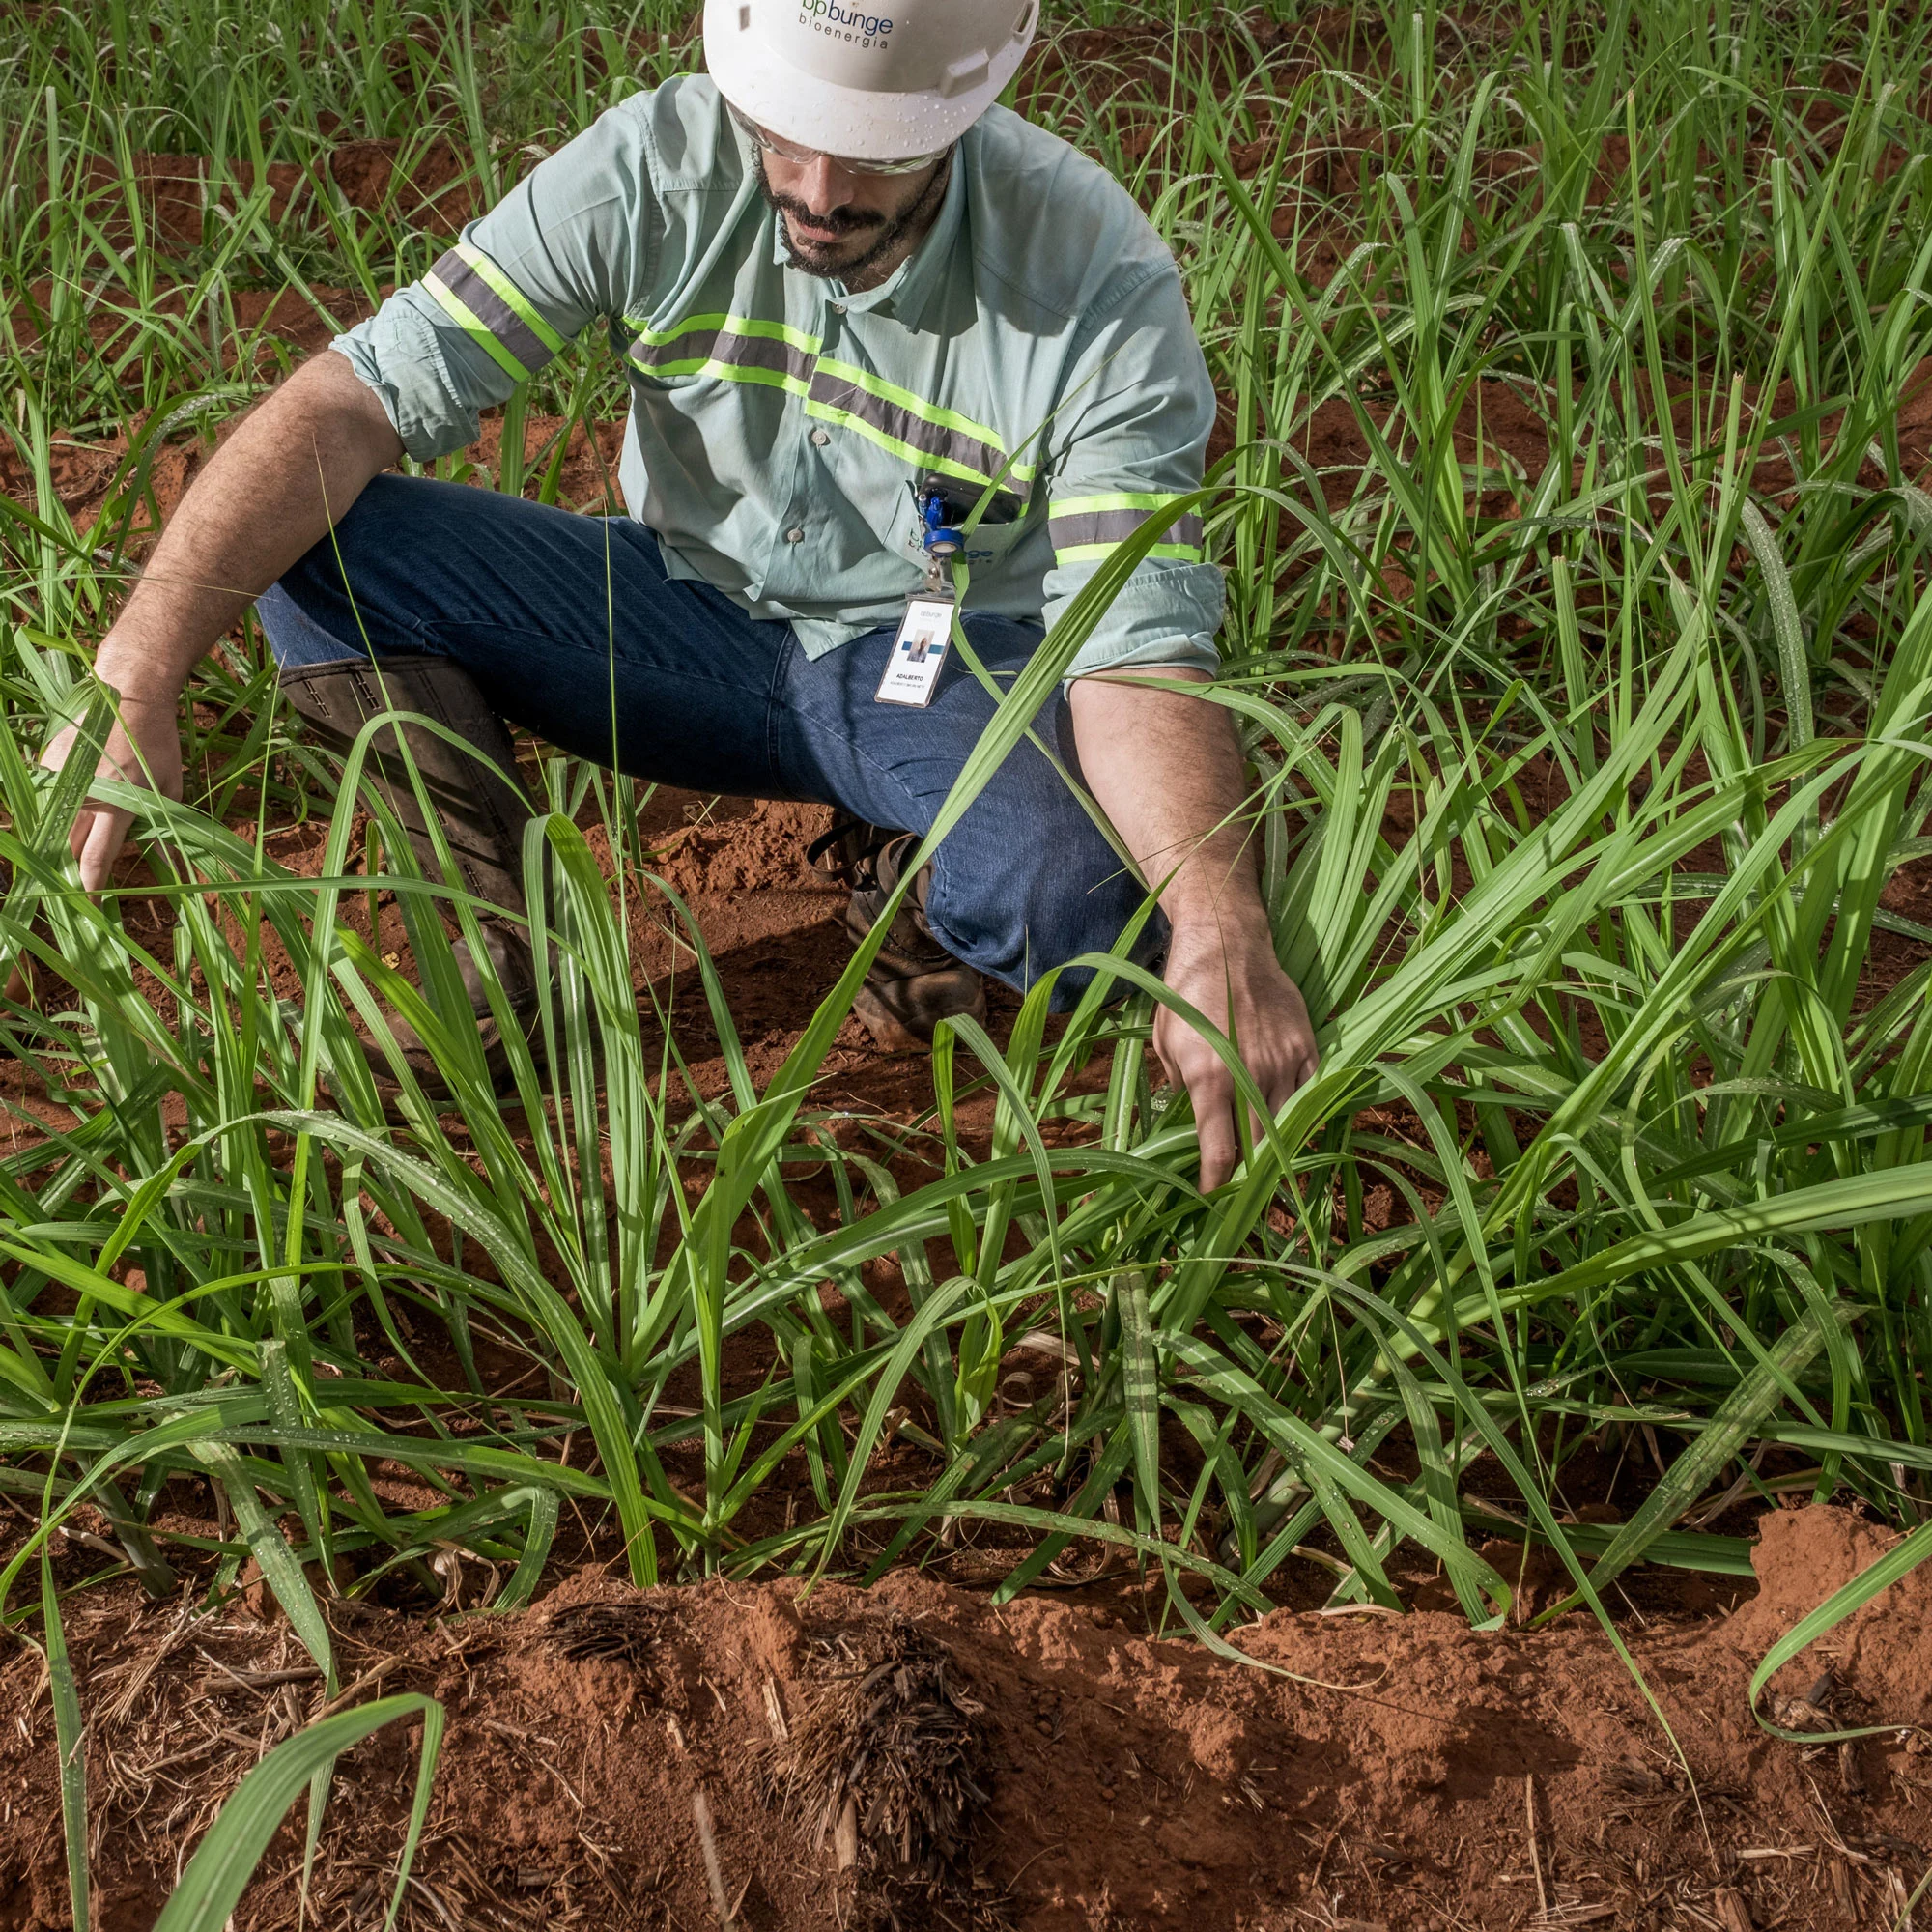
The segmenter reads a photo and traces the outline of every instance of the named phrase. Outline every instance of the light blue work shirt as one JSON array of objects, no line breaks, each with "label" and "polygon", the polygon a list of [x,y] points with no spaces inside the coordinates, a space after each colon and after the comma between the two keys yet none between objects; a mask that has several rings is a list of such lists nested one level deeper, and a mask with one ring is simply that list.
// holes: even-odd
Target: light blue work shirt
[{"label": "light blue work shirt", "polygon": [[[480,408],[499,402],[596,320],[627,361],[632,404],[619,477],[628,510],[658,535],[671,575],[707,581],[758,618],[790,619],[810,657],[895,620],[923,577],[917,486],[938,485],[964,505],[996,484],[994,506],[970,538],[968,608],[1050,624],[1113,548],[1158,509],[1199,487],[1216,402],[1173,258],[1119,182],[1056,137],[995,106],[962,138],[934,225],[890,280],[862,294],[788,266],[782,235],[753,173],[751,147],[708,77],[684,76],[624,101],[528,175],[417,282],[334,343],[381,398],[409,453],[424,463],[476,440]],[[1216,666],[1223,582],[1202,556],[1200,519],[1186,515],[1166,528],[1074,659],[1069,675],[1126,666]]]}]

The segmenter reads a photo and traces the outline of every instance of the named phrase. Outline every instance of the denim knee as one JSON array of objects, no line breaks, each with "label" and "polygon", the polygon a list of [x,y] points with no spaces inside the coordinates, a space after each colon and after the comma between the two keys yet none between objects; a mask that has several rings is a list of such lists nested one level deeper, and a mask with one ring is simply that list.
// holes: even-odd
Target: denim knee
[{"label": "denim knee", "polygon": [[278,668],[287,670],[353,659],[366,660],[369,652],[358,643],[345,641],[314,620],[280,581],[276,582],[256,599],[255,612]]},{"label": "denim knee", "polygon": [[[937,853],[925,914],[936,937],[954,956],[1024,993],[1046,973],[1085,954],[1112,952],[1146,901],[1146,888],[1095,829],[1070,792],[1065,802],[1077,821],[1041,825],[1037,837],[1001,851],[969,834],[966,821]],[[1150,967],[1164,954],[1169,932],[1164,916],[1155,908],[1123,956]],[[1051,1010],[1064,1011],[1074,1006],[1095,977],[1092,968],[1061,971],[1048,1000]]]}]

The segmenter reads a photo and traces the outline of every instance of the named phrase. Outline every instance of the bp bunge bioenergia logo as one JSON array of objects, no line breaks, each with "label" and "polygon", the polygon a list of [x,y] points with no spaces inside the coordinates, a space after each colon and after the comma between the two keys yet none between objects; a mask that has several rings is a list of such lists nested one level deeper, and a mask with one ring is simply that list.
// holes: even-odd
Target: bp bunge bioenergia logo
[{"label": "bp bunge bioenergia logo", "polygon": [[862,47],[884,44],[893,30],[894,21],[891,17],[869,14],[862,7],[843,7],[836,0],[801,0],[799,22],[824,35]]}]

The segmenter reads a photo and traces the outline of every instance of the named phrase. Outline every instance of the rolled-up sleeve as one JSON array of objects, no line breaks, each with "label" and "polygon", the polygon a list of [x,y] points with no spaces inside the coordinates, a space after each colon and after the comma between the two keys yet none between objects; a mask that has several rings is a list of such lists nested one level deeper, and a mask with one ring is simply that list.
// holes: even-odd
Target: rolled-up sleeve
[{"label": "rolled-up sleeve", "polygon": [[[1094,322],[1075,359],[1053,428],[1048,515],[1054,560],[1045,580],[1044,620],[1052,625],[1085,587],[1103,561],[1146,523],[1199,489],[1215,411],[1214,391],[1189,317],[1178,270],[1169,268],[1130,287]],[[1113,669],[1192,667],[1213,672],[1220,663],[1215,639],[1226,602],[1221,572],[1203,559],[1201,517],[1191,508],[1161,528],[1152,548],[1101,616],[1068,667],[1068,678]]]},{"label": "rolled-up sleeve", "polygon": [[382,402],[409,455],[425,463],[475,440],[482,408],[503,402],[598,317],[619,314],[639,250],[652,245],[655,210],[639,118],[619,106],[534,169],[490,213],[469,225],[421,280],[393,294],[373,316],[333,341]]}]

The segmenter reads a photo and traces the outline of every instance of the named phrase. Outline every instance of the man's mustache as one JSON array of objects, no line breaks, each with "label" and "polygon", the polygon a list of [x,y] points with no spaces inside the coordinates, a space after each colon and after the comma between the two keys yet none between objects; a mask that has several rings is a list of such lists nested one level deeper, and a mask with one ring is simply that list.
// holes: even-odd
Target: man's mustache
[{"label": "man's mustache", "polygon": [[773,205],[782,213],[812,227],[843,234],[851,234],[881,225],[884,215],[874,212],[863,212],[841,207],[823,214],[815,213],[798,198],[773,193]]}]

